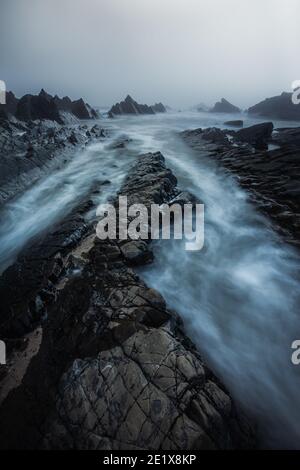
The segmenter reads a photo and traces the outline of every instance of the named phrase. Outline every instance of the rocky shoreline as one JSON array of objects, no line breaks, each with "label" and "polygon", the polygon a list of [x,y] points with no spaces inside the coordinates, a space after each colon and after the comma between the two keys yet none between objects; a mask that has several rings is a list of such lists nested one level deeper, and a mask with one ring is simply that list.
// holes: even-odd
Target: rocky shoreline
[{"label": "rocky shoreline", "polygon": [[[185,334],[182,323],[176,313],[169,310],[160,294],[146,286],[132,269],[133,264],[148,262],[152,259],[149,245],[142,241],[101,241],[95,237],[95,226],[86,227],[76,209],[66,223],[26,252],[1,278],[1,291],[6,306],[0,316],[2,321],[0,329],[11,342],[12,350],[19,347],[25,334],[37,335],[35,343],[31,348],[32,358],[20,373],[14,387],[10,384],[0,406],[0,447],[14,449],[145,449],[168,450],[253,448],[256,442],[252,428],[232,400],[228,392],[205,364],[194,346]],[[133,202],[146,204],[167,202],[180,195],[175,176],[166,168],[163,156],[158,153],[142,155],[130,172],[119,193],[125,195]],[[2,387],[9,376],[4,374]],[[21,347],[29,353],[27,345]]]},{"label": "rocky shoreline", "polygon": [[33,184],[49,169],[61,166],[71,158],[76,148],[84,147],[94,139],[98,139],[105,136],[105,131],[101,126],[92,121],[83,124],[78,122],[68,126],[62,126],[52,121],[34,121],[26,122],[4,120],[0,120],[0,206],[21,192],[27,187]]}]

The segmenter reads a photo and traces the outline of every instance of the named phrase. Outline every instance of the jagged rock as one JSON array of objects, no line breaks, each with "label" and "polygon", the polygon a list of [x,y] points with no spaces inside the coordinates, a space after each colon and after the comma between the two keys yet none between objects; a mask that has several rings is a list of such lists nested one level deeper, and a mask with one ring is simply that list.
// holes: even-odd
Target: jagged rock
[{"label": "jagged rock", "polygon": [[91,119],[96,117],[97,113],[88,105],[81,99],[72,102],[72,106],[71,109],[73,114],[80,119]]},{"label": "jagged rock", "polygon": [[162,103],[159,103],[152,106],[137,103],[129,94],[125,99],[125,100],[112,106],[108,114],[112,119],[115,115],[130,114],[154,114],[157,112],[166,112],[166,110]]},{"label": "jagged rock", "polygon": [[257,147],[265,146],[267,142],[270,138],[272,134],[274,126],[272,122],[266,122],[268,123],[263,123],[255,125],[242,129],[238,131],[234,134],[235,139],[241,142],[246,142]]},{"label": "jagged rock", "polygon": [[215,103],[214,107],[211,110],[211,112],[222,113],[240,113],[241,110],[236,106],[235,106],[229,102],[224,98],[222,98],[220,102]]},{"label": "jagged rock", "polygon": [[[300,248],[300,225],[298,215],[300,211],[300,163],[299,159],[300,143],[300,128],[288,129],[278,129],[271,135],[273,127],[272,123],[267,123],[260,126],[253,126],[237,132],[232,131],[232,142],[224,143],[212,139],[209,148],[207,148],[207,141],[203,140],[202,133],[198,130],[185,131],[182,135],[186,142],[196,150],[201,151],[205,150],[210,157],[219,161],[221,165],[238,176],[237,182],[249,192],[250,200],[265,214],[273,221],[274,228],[278,231],[284,240]],[[246,144],[239,145],[240,136],[236,137],[241,132],[245,132],[244,139],[256,145],[258,139],[264,138],[264,150],[253,152],[253,148]],[[268,150],[267,143],[275,143],[279,147],[272,150]]]},{"label": "jagged rock", "polygon": [[149,251],[148,244],[140,239],[136,241],[130,241],[121,246],[121,251],[126,261],[131,265],[145,264],[145,263],[153,260],[153,254]]},{"label": "jagged rock", "polygon": [[233,121],[228,121],[224,122],[224,125],[227,125],[233,127],[243,127],[244,123],[243,124],[243,120],[231,120]]},{"label": "jagged rock", "polygon": [[300,120],[300,106],[293,103],[292,100],[292,93],[283,92],[281,95],[268,98],[261,102],[253,106],[248,109],[248,113],[273,119],[290,120]]},{"label": "jagged rock", "polygon": [[[22,122],[14,120],[0,120],[0,206],[5,201],[13,197],[27,186],[33,184],[43,173],[46,169],[50,167],[61,153],[65,152],[66,157],[70,158],[70,150],[73,145],[85,145],[89,139],[101,138],[105,136],[104,130],[97,125],[90,127],[90,135],[88,136],[85,129],[77,123],[71,126],[61,126],[52,121]],[[61,165],[63,161],[61,157],[56,163]]]}]

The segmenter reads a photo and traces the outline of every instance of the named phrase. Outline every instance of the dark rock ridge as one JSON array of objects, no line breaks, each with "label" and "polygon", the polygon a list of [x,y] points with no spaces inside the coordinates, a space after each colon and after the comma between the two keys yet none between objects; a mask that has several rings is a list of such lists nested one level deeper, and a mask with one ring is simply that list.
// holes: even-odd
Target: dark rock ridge
[{"label": "dark rock ridge", "polygon": [[81,99],[74,101],[67,97],[61,99],[56,95],[54,98],[43,89],[38,95],[25,94],[21,99],[17,99],[11,92],[7,93],[6,98],[7,102],[6,105],[0,105],[0,116],[3,119],[8,119],[14,117],[21,121],[25,122],[45,119],[55,121],[59,124],[63,124],[67,122],[69,117],[68,115],[76,117],[78,119],[93,119],[99,117],[97,112],[89,105]]},{"label": "dark rock ridge", "polygon": [[84,145],[93,139],[104,136],[104,130],[93,123],[82,125],[78,124],[70,126],[60,126],[54,121],[23,122],[6,120],[0,120],[0,206],[6,201],[13,197],[27,186],[34,183],[51,164],[62,164],[65,158],[71,158],[75,146]]},{"label": "dark rock ridge", "polygon": [[[254,202],[262,212],[271,218],[274,227],[280,234],[284,240],[300,248],[300,224],[299,220],[300,204],[300,128],[284,129],[278,129],[271,134],[272,123],[266,123],[258,126],[253,126],[237,132],[231,131],[229,136],[227,130],[223,131],[215,129],[199,129],[183,132],[183,137],[193,148],[201,152],[205,151],[212,158],[216,159],[224,167],[237,176],[237,182],[248,191],[250,200]],[[259,149],[253,152],[253,146],[246,143],[252,143],[257,136],[259,140]],[[261,147],[262,139],[264,143],[270,145],[270,149]],[[241,137],[240,133],[246,131]]]},{"label": "dark rock ridge", "polygon": [[[132,254],[136,249],[146,253],[149,249],[149,243],[141,249],[142,241],[101,241],[93,236],[84,239],[70,255],[63,253],[58,264],[67,268],[70,263],[77,268],[75,274],[60,275],[61,267],[51,276],[52,290],[51,301],[43,300],[46,311],[40,348],[26,370],[21,384],[12,390],[2,402],[0,409],[0,448],[17,448],[135,450],[139,449],[158,450],[180,450],[250,448],[254,445],[253,433],[246,420],[237,409],[228,392],[208,368],[191,342],[186,336],[178,316],[168,309],[160,294],[143,283],[131,268]],[[167,202],[176,196],[180,198],[175,176],[166,168],[163,156],[157,153],[142,155],[131,171],[120,192],[134,202],[147,204]],[[138,262],[148,261],[143,255]]]},{"label": "dark rock ridge", "polygon": [[242,111],[236,106],[235,106],[228,101],[224,98],[222,98],[220,102],[216,102],[214,106],[210,111],[212,112],[219,113],[239,113]]},{"label": "dark rock ridge", "polygon": [[253,106],[248,109],[248,113],[254,115],[267,117],[272,119],[287,120],[293,120],[297,121],[300,120],[300,105],[297,105],[292,102],[292,93],[284,92],[281,95],[268,98],[261,102]]},{"label": "dark rock ridge", "polygon": [[244,126],[243,120],[234,120],[230,121],[227,121],[223,124],[226,125],[233,127],[243,127],[243,124]]},{"label": "dark rock ridge", "polygon": [[166,109],[162,103],[156,103],[155,105],[151,106],[146,105],[137,103],[132,97],[128,95],[125,100],[112,106],[108,114],[112,119],[115,115],[130,114],[153,114],[157,113],[166,112]]}]

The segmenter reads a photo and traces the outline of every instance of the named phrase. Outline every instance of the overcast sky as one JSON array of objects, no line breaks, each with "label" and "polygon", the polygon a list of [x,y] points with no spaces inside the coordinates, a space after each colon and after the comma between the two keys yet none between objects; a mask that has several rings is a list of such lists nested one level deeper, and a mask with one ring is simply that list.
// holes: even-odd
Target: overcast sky
[{"label": "overcast sky", "polygon": [[19,96],[27,92],[36,92],[42,87],[52,93],[67,94],[74,98],[82,96],[93,105],[110,105],[130,94],[140,102],[150,103],[161,101],[172,106],[189,106],[202,102],[209,104],[224,96],[235,104],[245,107],[264,98],[290,89],[291,82],[300,78],[299,46],[300,42],[300,0],[0,0],[0,78]]}]

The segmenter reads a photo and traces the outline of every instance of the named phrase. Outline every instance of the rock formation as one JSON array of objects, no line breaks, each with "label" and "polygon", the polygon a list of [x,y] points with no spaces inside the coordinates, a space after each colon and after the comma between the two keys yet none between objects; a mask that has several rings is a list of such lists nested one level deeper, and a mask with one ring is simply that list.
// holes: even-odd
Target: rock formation
[{"label": "rock formation", "polygon": [[92,121],[86,125],[81,125],[79,120],[76,125],[68,126],[61,126],[54,121],[22,122],[0,119],[0,206],[5,201],[13,197],[27,186],[33,184],[58,156],[61,158],[55,163],[61,165],[65,158],[69,159],[75,145],[84,145],[93,139],[104,136],[104,131],[97,125],[93,125]]},{"label": "rock formation", "polygon": [[266,123],[236,131],[225,131],[213,129],[198,129],[184,132],[182,136],[196,151],[205,148],[210,157],[217,160],[222,165],[238,177],[237,182],[248,191],[250,200],[254,202],[262,212],[272,219],[275,230],[279,232],[284,240],[300,248],[300,225],[298,215],[300,211],[300,162],[299,158],[300,144],[300,128],[282,129],[276,129],[276,132],[272,133],[273,123]]},{"label": "rock formation", "polygon": [[13,93],[9,92],[6,95],[6,105],[0,105],[0,118],[7,119],[14,117],[21,121],[25,122],[37,120],[45,120],[45,119],[57,122],[59,124],[67,123],[69,115],[79,119],[93,119],[99,117],[97,112],[89,105],[81,99],[74,101],[67,97],[61,99],[56,95],[54,98],[43,89],[42,89],[38,96],[29,94],[23,96],[20,100],[16,99]]},{"label": "rock formation", "polygon": [[112,119],[115,115],[130,114],[154,114],[157,112],[166,112],[165,106],[161,103],[158,103],[152,106],[149,106],[145,104],[140,104],[135,101],[129,94],[125,99],[125,100],[112,106],[108,114]]},{"label": "rock formation", "polygon": [[243,127],[244,123],[243,124],[243,120],[231,120],[233,121],[228,121],[224,122],[224,125],[227,125],[231,127]]}]

